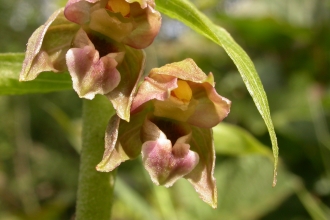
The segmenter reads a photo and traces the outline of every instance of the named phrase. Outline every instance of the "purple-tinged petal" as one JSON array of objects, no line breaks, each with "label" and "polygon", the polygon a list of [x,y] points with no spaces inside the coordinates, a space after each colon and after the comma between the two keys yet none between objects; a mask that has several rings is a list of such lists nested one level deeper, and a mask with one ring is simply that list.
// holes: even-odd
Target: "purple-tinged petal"
[{"label": "purple-tinged petal", "polygon": [[132,105],[132,112],[136,111],[135,110],[146,102],[155,99],[160,101],[164,101],[171,97],[171,91],[178,87],[177,82],[177,78],[185,80],[189,80],[197,83],[201,83],[208,80],[208,78],[204,72],[196,65],[192,59],[187,59],[180,62],[171,63],[159,68],[155,68],[150,71],[149,75],[145,79],[140,86],[137,94]]},{"label": "purple-tinged petal", "polygon": [[137,50],[126,46],[125,49],[126,53],[124,59],[117,69],[121,74],[121,78],[126,80],[120,81],[119,85],[112,91],[106,95],[113,105],[116,110],[117,115],[124,120],[129,121],[130,119],[130,111],[133,99],[136,92],[137,86],[139,82],[143,72],[145,63],[145,54],[143,50]]},{"label": "purple-tinged petal", "polygon": [[214,175],[215,159],[215,152],[213,142],[212,129],[199,128],[191,125],[192,131],[192,140],[190,141],[191,149],[199,154],[199,162],[194,170],[184,177],[191,183],[202,200],[210,205],[214,208],[218,207],[217,206],[217,191],[215,179]]},{"label": "purple-tinged petal", "polygon": [[101,0],[69,0],[66,5],[65,8],[64,12],[65,16],[69,21],[82,25],[90,21],[90,10],[93,4],[100,1]]},{"label": "purple-tinged petal", "polygon": [[214,87],[214,79],[212,73],[207,76],[194,62],[192,59],[187,59],[180,62],[169,64],[159,68],[152,69],[141,85],[132,106],[132,112],[134,113],[140,106],[149,101],[152,100],[154,107],[154,116],[169,118],[183,122],[187,122],[192,125],[205,128],[211,128],[221,122],[229,113],[231,102],[227,99],[217,94],[217,93]]},{"label": "purple-tinged petal", "polygon": [[135,27],[136,27],[128,36],[124,38],[122,42],[134,48],[138,49],[142,49],[148,47],[153,41],[158,34],[161,26],[161,14],[155,10],[149,5],[145,9],[141,9],[137,4],[132,4],[131,9],[131,16],[136,24]]},{"label": "purple-tinged petal", "polygon": [[[96,94],[106,94],[112,91],[116,87],[117,87],[120,81],[120,73],[116,68],[118,63],[114,57],[119,54],[110,54],[100,58],[99,56],[99,52],[95,49],[93,43],[89,41],[86,33],[81,29],[80,29],[74,42],[73,45],[77,44],[83,48],[74,48],[70,49],[67,53],[66,58],[68,69],[72,78],[74,90],[78,93],[79,97],[89,99],[93,99]],[[83,43],[87,43],[86,47]]]},{"label": "purple-tinged petal", "polygon": [[133,101],[131,111],[133,112],[139,107],[148,101],[154,99],[163,101],[169,98],[170,96],[170,91],[176,88],[177,86],[177,80],[175,77],[163,75],[155,75],[155,78],[145,77],[145,79],[140,86],[137,94]]},{"label": "purple-tinged petal", "polygon": [[[173,140],[168,139],[165,133],[157,126],[162,121],[158,121],[157,125],[148,120],[146,120],[143,126],[143,135],[145,139],[152,139],[143,143],[142,148],[142,157],[144,165],[150,176],[153,182],[158,185],[162,185],[169,187],[173,185],[177,180],[191,172],[195,167],[199,161],[199,157],[197,153],[189,150],[190,146],[188,143],[191,137],[191,132],[185,135],[178,138],[177,139],[173,147],[172,146]],[[171,135],[168,130],[164,131]],[[176,126],[175,122],[172,126]]]},{"label": "purple-tinged petal", "polygon": [[218,94],[213,86],[208,83],[197,84],[195,83],[190,83],[190,86],[194,92],[194,98],[198,104],[195,106],[194,111],[187,121],[189,123],[196,126],[206,128],[211,128],[215,126],[223,120],[230,112],[231,101],[223,97]]},{"label": "purple-tinged petal", "polygon": [[[157,185],[163,185],[166,187],[171,187],[176,181],[192,171],[198,162],[198,154],[194,152],[189,150],[190,145],[186,144],[179,144],[175,145],[172,150],[172,145],[170,141],[166,139],[160,139],[156,141],[149,141],[144,143],[142,147],[142,156],[144,165],[150,176],[153,182]],[[174,148],[182,153],[186,153],[178,156],[174,153]]]},{"label": "purple-tinged petal", "polygon": [[63,9],[59,9],[59,10],[52,14],[45,24],[41,26],[33,33],[28,42],[26,54],[21,73],[20,74],[20,81],[26,81],[35,79],[41,72],[48,71],[52,71],[57,72],[66,70],[65,55],[68,49],[70,48],[72,40],[79,28],[79,26],[73,23],[66,20],[63,14]]}]

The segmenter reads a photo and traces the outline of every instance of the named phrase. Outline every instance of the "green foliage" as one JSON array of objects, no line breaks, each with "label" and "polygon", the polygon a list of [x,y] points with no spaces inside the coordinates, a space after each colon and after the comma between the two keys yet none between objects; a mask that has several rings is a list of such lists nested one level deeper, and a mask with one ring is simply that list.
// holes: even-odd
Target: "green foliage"
[{"label": "green foliage", "polygon": [[40,75],[36,80],[27,82],[19,82],[19,74],[21,70],[24,57],[24,54],[0,54],[0,95],[18,95],[34,93],[44,93],[56,91],[67,90],[72,89],[72,84],[70,75],[67,73],[59,74],[55,74],[50,72],[46,72]]}]

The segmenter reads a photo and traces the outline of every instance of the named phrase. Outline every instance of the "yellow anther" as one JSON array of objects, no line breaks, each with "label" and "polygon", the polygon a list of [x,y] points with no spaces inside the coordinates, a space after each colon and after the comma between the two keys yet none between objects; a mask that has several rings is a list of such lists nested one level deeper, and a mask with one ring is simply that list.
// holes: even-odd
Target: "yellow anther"
[{"label": "yellow anther", "polygon": [[107,8],[111,10],[116,13],[120,12],[124,18],[125,17],[130,14],[130,4],[124,0],[109,0],[107,4]]},{"label": "yellow anther", "polygon": [[184,102],[189,102],[191,100],[192,96],[192,91],[189,85],[186,81],[180,80],[177,81],[178,87],[176,89],[172,90],[172,95],[173,95]]}]

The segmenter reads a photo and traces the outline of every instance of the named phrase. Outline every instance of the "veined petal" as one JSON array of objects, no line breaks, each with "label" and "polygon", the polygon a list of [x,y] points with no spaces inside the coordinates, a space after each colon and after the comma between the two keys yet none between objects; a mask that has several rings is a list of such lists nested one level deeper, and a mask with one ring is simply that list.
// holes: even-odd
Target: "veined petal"
[{"label": "veined petal", "polygon": [[118,151],[115,150],[115,148],[118,143],[117,144],[118,136],[118,131],[121,119],[116,115],[115,115],[113,116],[112,116],[108,124],[105,135],[105,150],[102,161],[96,166],[96,170],[100,171],[101,172],[109,172],[116,168],[121,162],[121,161],[125,159],[125,155],[121,155]]},{"label": "veined petal", "polygon": [[145,78],[145,79],[140,86],[138,92],[133,101],[131,111],[133,112],[139,107],[150,100],[154,99],[163,101],[169,98],[170,96],[170,91],[176,88],[177,86],[177,78],[173,77],[174,76],[159,75],[155,75],[154,78],[146,77]]},{"label": "veined petal", "polygon": [[102,161],[97,165],[96,170],[104,172],[110,172],[118,166],[123,162],[127,160],[136,158],[141,152],[142,143],[140,140],[140,130],[144,120],[145,116],[145,112],[141,112],[138,114],[134,115],[129,123],[120,119],[117,115],[113,116],[108,125],[105,136],[105,150]]},{"label": "veined petal", "polygon": [[124,120],[129,121],[130,119],[130,111],[133,99],[136,92],[137,86],[139,82],[143,72],[145,63],[145,54],[143,50],[138,50],[125,46],[125,58],[117,69],[121,74],[121,78],[126,80],[120,81],[119,85],[112,91],[106,95],[113,105],[116,110],[117,115]]},{"label": "veined petal", "polygon": [[26,54],[21,73],[20,74],[20,81],[26,81],[35,79],[41,72],[48,71],[52,71],[57,72],[66,70],[65,55],[71,45],[73,39],[79,28],[79,26],[65,19],[63,12],[63,9],[59,9],[59,10],[52,14],[45,24],[41,26],[33,33],[28,42]]},{"label": "veined petal", "polygon": [[217,206],[217,191],[215,179],[214,175],[215,159],[215,152],[213,142],[212,129],[199,128],[191,125],[192,131],[191,149],[198,153],[199,157],[199,162],[195,168],[189,174],[184,177],[191,183],[202,200],[210,205],[214,208],[218,207]]},{"label": "veined petal", "polygon": [[210,81],[210,79],[196,64],[191,58],[188,58],[184,60],[179,62],[174,62],[161,67],[152,69],[149,74],[149,77],[154,78],[155,75],[166,75],[178,78],[184,80],[193,82],[198,83],[202,83],[208,81]]}]

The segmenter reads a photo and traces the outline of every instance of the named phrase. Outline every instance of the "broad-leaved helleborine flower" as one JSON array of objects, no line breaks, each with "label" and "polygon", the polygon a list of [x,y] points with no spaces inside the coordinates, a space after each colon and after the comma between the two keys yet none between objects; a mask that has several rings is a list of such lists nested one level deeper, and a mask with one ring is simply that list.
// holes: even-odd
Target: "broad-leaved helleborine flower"
[{"label": "broad-leaved helleborine flower", "polygon": [[161,16],[159,12],[154,9],[155,5],[154,0],[69,0],[64,11],[66,18],[71,21],[81,25],[87,25],[90,29],[100,33],[118,42],[121,42],[137,49],[142,49],[150,45],[159,31],[161,23]]},{"label": "broad-leaved helleborine flower", "polygon": [[217,199],[217,193],[214,175],[215,153],[213,143],[212,128],[223,120],[229,114],[231,102],[217,93],[214,87],[214,82],[212,72],[207,76],[190,58],[182,61],[166,65],[160,68],[153,69],[141,84],[133,101],[131,112],[131,122],[126,122],[115,116],[111,118],[106,132],[105,145],[105,152],[102,160],[97,166],[97,170],[107,172],[114,169],[124,161],[135,158],[141,153],[144,165],[154,183],[158,185],[171,186],[182,177],[186,179],[191,183],[202,199],[213,207],[216,207]]},{"label": "broad-leaved helleborine flower", "polygon": [[34,80],[42,72],[47,71],[60,72],[69,71],[73,82],[73,88],[81,98],[93,99],[96,94],[106,95],[113,104],[119,116],[125,120],[129,120],[132,98],[143,71],[145,59],[144,52],[140,49],[149,46],[159,31],[161,19],[159,12],[154,10],[154,1],[134,0],[127,1],[121,0],[69,0],[65,8],[57,11],[40,27],[33,33],[28,42],[26,55],[20,77],[20,81]]}]

